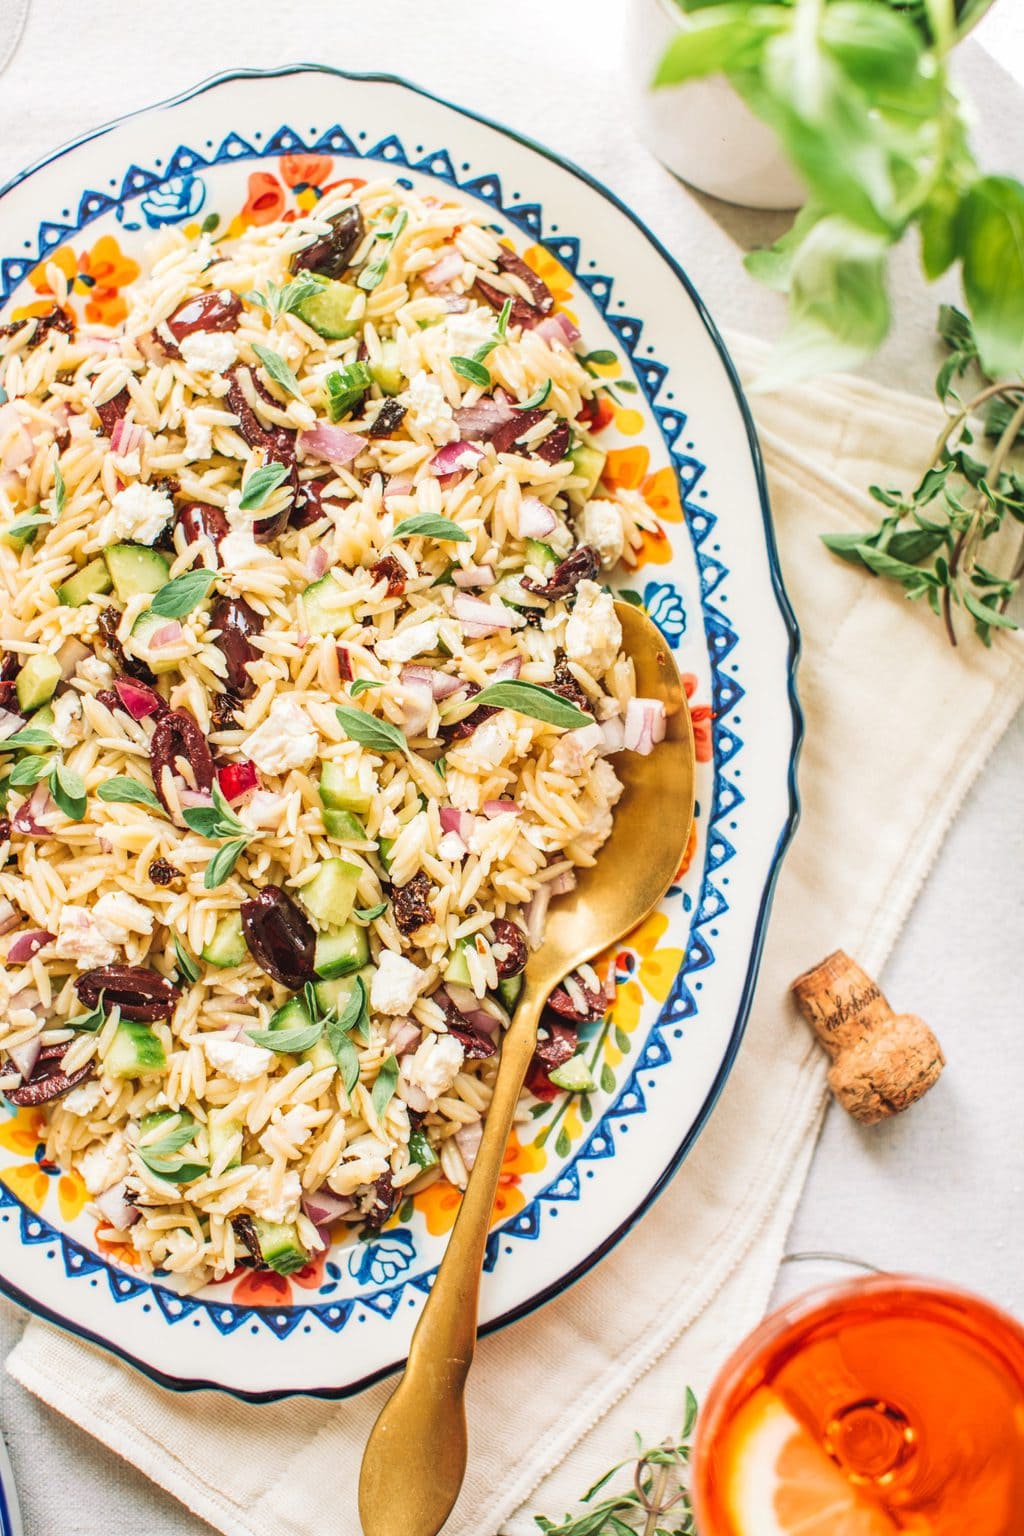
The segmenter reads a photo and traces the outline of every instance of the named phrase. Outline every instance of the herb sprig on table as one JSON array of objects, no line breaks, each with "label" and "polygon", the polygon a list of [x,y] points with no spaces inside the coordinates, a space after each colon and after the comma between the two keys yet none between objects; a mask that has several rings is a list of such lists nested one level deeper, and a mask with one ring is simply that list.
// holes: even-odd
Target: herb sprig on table
[{"label": "herb sprig on table", "polygon": [[[697,1401],[691,1389],[686,1390],[684,1421],[678,1441],[666,1440],[661,1445],[645,1450],[638,1434],[635,1454],[610,1469],[582,1496],[581,1503],[589,1507],[574,1516],[567,1515],[561,1523],[541,1515],[533,1516],[543,1536],[696,1536],[688,1490],[689,1443],[697,1417]],[[607,1488],[612,1479],[626,1468],[632,1469],[632,1484],[618,1493],[606,1493],[599,1501],[596,1496]]]},{"label": "herb sprig on table", "polygon": [[[1024,524],[1024,473],[1013,455],[1024,447],[1024,378],[993,380],[984,370],[975,331],[966,315],[951,306],[940,308],[938,330],[949,351],[936,379],[936,390],[950,414],[917,485],[909,492],[873,486],[870,493],[887,511],[872,534],[847,533],[824,536],[824,543],[838,556],[902,587],[909,599],[924,599],[942,620],[951,644],[957,645],[957,616],[969,616],[980,639],[990,646],[994,628],[1018,628],[1005,611],[1024,570],[1024,550],[1019,543],[1006,571],[992,569],[997,557],[987,552],[1010,524]],[[979,387],[970,393],[962,390],[962,380],[972,377]],[[981,445],[975,446],[974,426],[980,422]]]}]

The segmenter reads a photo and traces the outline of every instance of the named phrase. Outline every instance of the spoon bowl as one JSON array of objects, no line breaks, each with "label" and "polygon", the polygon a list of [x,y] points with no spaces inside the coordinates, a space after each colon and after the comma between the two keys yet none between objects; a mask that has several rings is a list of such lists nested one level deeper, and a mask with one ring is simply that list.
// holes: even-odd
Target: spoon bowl
[{"label": "spoon bowl", "polygon": [[692,726],[681,681],[665,638],[642,610],[621,601],[616,604],[625,650],[634,663],[637,697],[661,699],[666,711],[666,736],[648,755],[621,753],[615,767],[625,789],[615,810],[613,829],[594,866],[579,873],[576,889],[550,906],[543,942],[526,963],[523,991],[502,1044],[499,1070],[479,1149],[451,1237],[411,1343],[406,1370],[374,1426],[364,1454],[359,1487],[359,1507],[364,1536],[437,1536],[452,1509],[464,1477],[469,1446],[463,1394],[475,1347],[480,1274],[505,1148],[526,1073],[534,1053],[541,1011],[551,991],[566,975],[632,931],[655,907],[679,871],[689,839],[694,807],[695,761]]}]

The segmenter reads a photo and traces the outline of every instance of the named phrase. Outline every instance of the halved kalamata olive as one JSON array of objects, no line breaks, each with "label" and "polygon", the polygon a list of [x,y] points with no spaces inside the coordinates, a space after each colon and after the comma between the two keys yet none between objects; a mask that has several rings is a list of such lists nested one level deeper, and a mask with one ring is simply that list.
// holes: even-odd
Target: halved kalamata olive
[{"label": "halved kalamata olive", "polygon": [[117,394],[107,401],[95,407],[105,436],[110,437],[117,423],[125,417],[132,402],[132,398],[127,388],[122,388]]},{"label": "halved kalamata olive", "polygon": [[240,910],[244,937],[250,952],[258,965],[271,977],[293,991],[299,990],[314,977],[314,961],[316,933],[312,925],[299,908],[279,886],[269,885],[262,888],[255,897],[243,902]]},{"label": "halved kalamata olive", "polygon": [[394,1212],[400,1202],[401,1192],[394,1189],[391,1172],[389,1171],[377,1177],[373,1185],[373,1200],[369,1211],[364,1214],[363,1220],[368,1229],[379,1230]]},{"label": "halved kalamata olive", "polygon": [[[269,460],[293,465],[296,457],[296,433],[284,427],[263,425],[247,398],[239,378],[239,369],[229,374],[230,382],[226,398],[228,409],[239,418],[238,431],[247,445],[265,448]],[[261,384],[258,378],[250,372],[249,376],[256,392],[277,408],[279,404]]]},{"label": "halved kalamata olive", "polygon": [[406,408],[393,399],[386,399],[377,412],[368,430],[369,438],[379,438],[392,436],[402,424],[406,415]]},{"label": "halved kalamata olive", "polygon": [[147,665],[138,658],[126,655],[117,636],[122,616],[121,611],[111,605],[101,611],[98,620],[99,631],[119,670],[133,678],[151,685],[156,681],[155,675]]},{"label": "halved kalamata olive", "polygon": [[264,1270],[269,1268],[264,1259],[258,1235],[252,1217],[245,1215],[233,1217],[231,1224],[235,1234],[243,1244],[256,1267]]},{"label": "halved kalamata olive", "polygon": [[177,774],[176,760],[181,757],[189,763],[198,789],[209,790],[213,784],[215,769],[209,746],[197,721],[187,710],[179,709],[167,713],[158,720],[150,742],[150,751],[152,774],[155,792],[170,815],[171,809],[164,797],[162,783],[164,766],[170,766],[172,773]]},{"label": "halved kalamata olive", "polygon": [[[539,323],[554,308],[554,296],[544,281],[513,251],[502,247],[497,258],[497,264],[500,270],[512,274],[523,282],[531,296],[530,303],[518,296],[513,297],[509,319],[509,323],[529,328]],[[500,312],[509,295],[486,281],[478,278],[476,286],[485,301]]]},{"label": "halved kalamata olive", "polygon": [[500,979],[512,977],[522,972],[527,962],[528,952],[526,937],[522,929],[507,919],[498,918],[493,920],[494,944],[507,952],[498,957],[498,953],[493,950],[497,974]]},{"label": "halved kalamata olive", "polygon": [[[299,529],[309,527],[327,514],[323,504],[323,499],[326,488],[330,482],[330,477],[320,477],[299,482],[289,517],[290,526]],[[339,499],[336,504],[345,504]]]},{"label": "halved kalamata olive", "polygon": [[75,990],[81,1002],[89,1009],[96,1008],[102,992],[106,1009],[118,1006],[124,1019],[149,1022],[170,1017],[181,994],[179,987],[157,972],[141,967],[111,965],[94,968],[83,973],[75,980]]},{"label": "halved kalamata olive", "polygon": [[544,438],[532,445],[531,454],[549,464],[558,463],[568,455],[570,440],[570,428],[566,421],[560,420]]},{"label": "halved kalamata olive", "polygon": [[237,330],[242,310],[242,303],[238,295],[226,290],[198,294],[184,300],[167,320],[167,326],[176,341],[180,343],[185,337],[200,332],[228,332]]},{"label": "halved kalamata olive", "polygon": [[214,642],[223,655],[227,664],[226,687],[236,698],[245,698],[255,692],[256,686],[246,667],[259,658],[260,652],[250,644],[249,636],[262,632],[264,620],[245,600],[222,596],[214,604],[211,611],[211,628],[221,631]]},{"label": "halved kalamata olive", "polygon": [[572,986],[571,993],[564,983],[555,989],[549,997],[547,1006],[560,1016],[576,1024],[595,1021],[604,1017],[610,1005],[603,991],[588,987],[575,972],[571,978]]},{"label": "halved kalamata olive", "polygon": [[201,537],[210,541],[217,552],[216,565],[221,566],[219,548],[221,541],[229,532],[229,525],[222,509],[212,505],[200,503],[192,503],[176,509],[174,525],[182,529],[187,543],[191,544]]},{"label": "halved kalamata olive", "polygon": [[525,1085],[535,1097],[544,1101],[552,1101],[562,1090],[550,1082],[549,1073],[572,1058],[576,1051],[578,1043],[578,1035],[576,1029],[560,1021],[547,1011],[542,1017],[541,1027],[545,1038],[540,1038],[526,1075]]},{"label": "halved kalamata olive", "polygon": [[566,653],[559,649],[556,654],[554,678],[550,686],[552,690],[582,710],[592,712],[592,704],[582,687],[571,670]]},{"label": "halved kalamata olive", "polygon": [[291,260],[292,272],[308,271],[330,278],[340,278],[350,264],[350,258],[365,235],[365,227],[360,208],[354,205],[343,210],[329,220],[331,228],[329,233],[319,237],[296,253]]},{"label": "halved kalamata olive", "polygon": [[91,1076],[95,1069],[94,1063],[89,1062],[73,1073],[67,1075],[61,1070],[60,1063],[71,1042],[67,1041],[57,1046],[42,1047],[30,1079],[18,1087],[6,1091],[5,1096],[10,1102],[20,1107],[32,1107],[55,1100]]},{"label": "halved kalamata olive", "polygon": [[569,596],[582,580],[593,580],[600,567],[599,557],[593,548],[585,544],[576,547],[568,557],[557,565],[548,581],[544,583],[537,583],[522,577],[522,586],[529,591],[553,600]]},{"label": "halved kalamata olive", "polygon": [[445,988],[441,986],[431,999],[443,1009],[448,1033],[461,1044],[467,1059],[487,1059],[498,1051],[496,1040],[489,1034],[477,1028],[459,1009]]}]

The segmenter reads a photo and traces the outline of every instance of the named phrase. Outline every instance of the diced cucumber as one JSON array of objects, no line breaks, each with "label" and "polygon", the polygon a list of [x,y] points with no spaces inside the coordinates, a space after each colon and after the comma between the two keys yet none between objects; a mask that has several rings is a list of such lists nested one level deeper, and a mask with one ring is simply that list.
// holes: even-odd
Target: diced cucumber
[{"label": "diced cucumber", "polygon": [[179,662],[162,654],[160,650],[152,651],[149,644],[150,638],[159,628],[166,627],[168,622],[165,618],[147,611],[139,615],[132,627],[130,639],[132,650],[140,656],[154,673],[166,673],[178,669]]},{"label": "diced cucumber", "polygon": [[370,792],[362,788],[356,776],[347,774],[340,764],[326,761],[323,766],[319,783],[319,792],[322,803],[327,809],[350,812],[360,816],[370,810],[372,798]]},{"label": "diced cucumber", "polygon": [[76,607],[82,606],[98,596],[107,594],[111,591],[112,583],[106,563],[102,557],[98,557],[84,566],[73,576],[57,588],[57,594],[60,605]]},{"label": "diced cucumber", "polygon": [[497,993],[502,1004],[509,1013],[513,1013],[521,994],[524,982],[522,973],[517,975],[499,980],[497,987]]},{"label": "diced cucumber", "polygon": [[220,968],[231,968],[242,964],[247,954],[247,948],[244,937],[240,912],[227,912],[219,918],[212,937],[207,945],[201,951],[202,958],[208,963]]},{"label": "diced cucumber", "polygon": [[330,573],[305,588],[302,597],[308,632],[313,635],[338,634],[351,623],[353,610],[352,604],[348,596]]},{"label": "diced cucumber", "polygon": [[[169,1122],[177,1122],[178,1128],[189,1124],[195,1133],[200,1128],[192,1116],[186,1113],[169,1109],[165,1109],[145,1115],[140,1119],[140,1133],[144,1136]],[[187,1183],[199,1178],[208,1172],[208,1163],[197,1162],[184,1164],[174,1172],[173,1181],[177,1183]]]},{"label": "diced cucumber", "polygon": [[62,674],[61,666],[56,657],[45,653],[35,653],[26,659],[17,675],[15,687],[19,707],[24,712],[32,711],[47,703],[53,694]]},{"label": "diced cucumber", "polygon": [[356,334],[360,328],[365,307],[360,301],[365,297],[358,287],[336,280],[326,279],[319,284],[317,290],[295,306],[295,313],[322,337],[329,339],[346,339]]},{"label": "diced cucumber", "polygon": [[320,934],[316,942],[314,969],[319,977],[330,979],[347,975],[365,966],[369,958],[367,929],[349,921],[340,931]]},{"label": "diced cucumber", "polygon": [[351,997],[357,979],[362,979],[368,994],[373,974],[373,967],[368,967],[361,972],[345,976],[319,980],[314,983],[314,990],[318,1005],[324,1013],[333,1011],[339,1014],[343,1013]]},{"label": "diced cucumber", "polygon": [[369,372],[384,394],[392,396],[398,394],[404,386],[404,377],[398,362],[398,346],[394,340],[382,340],[381,345],[381,356],[379,361],[369,363]]},{"label": "diced cucumber", "polygon": [[361,870],[359,866],[341,858],[332,858],[322,862],[314,878],[298,892],[299,899],[310,915],[327,928],[341,928],[348,922],[354,906]]},{"label": "diced cucumber", "polygon": [[568,454],[573,467],[573,476],[584,480],[583,486],[570,489],[567,494],[584,502],[591,498],[601,478],[607,457],[605,451],[580,443]]},{"label": "diced cucumber", "polygon": [[546,576],[550,574],[558,564],[558,556],[552,547],[547,543],[528,537],[525,541],[526,563],[537,568]]},{"label": "diced cucumber", "polygon": [[310,1028],[312,1021],[309,1011],[302,996],[294,995],[271,1016],[268,1025],[269,1031],[283,1031]]},{"label": "diced cucumber", "polygon": [[[49,705],[45,705],[33,713],[30,724],[33,729],[37,729],[52,733],[52,729],[55,723],[55,717],[52,709]],[[39,755],[51,749],[41,745],[27,745],[19,749],[24,754]]]},{"label": "diced cucumber", "polygon": [[[4,544],[14,550],[19,552],[34,541],[39,534],[41,524],[31,524],[20,532],[4,531],[0,536]],[[38,505],[31,510],[37,513]]]},{"label": "diced cucumber", "polygon": [[291,1223],[274,1223],[255,1216],[253,1222],[263,1260],[269,1268],[282,1275],[288,1275],[304,1267],[309,1257],[299,1240],[296,1226]]},{"label": "diced cucumber", "polygon": [[314,1072],[318,1072],[328,1067],[337,1070],[338,1065],[325,1034],[313,1046],[301,1053],[301,1060],[312,1065]]},{"label": "diced cucumber", "polygon": [[439,1160],[425,1133],[421,1130],[410,1132],[408,1144],[409,1153],[411,1160],[417,1163],[423,1171],[436,1166]]},{"label": "diced cucumber", "polygon": [[348,811],[324,808],[323,819],[325,830],[330,837],[343,842],[365,842],[367,838],[366,830],[358,818]]},{"label": "diced cucumber", "polygon": [[390,871],[390,854],[394,844],[395,838],[381,837],[378,840],[378,856],[382,865],[386,871]]},{"label": "diced cucumber", "polygon": [[547,1073],[552,1084],[570,1092],[589,1092],[594,1090],[597,1085],[582,1055],[578,1055]]},{"label": "diced cucumber", "polygon": [[117,597],[125,604],[136,595],[155,593],[169,581],[169,561],[158,551],[143,545],[120,543],[106,549],[103,556]]},{"label": "diced cucumber", "polygon": [[228,1108],[210,1108],[207,1129],[210,1166],[212,1166],[227,1146],[237,1137],[236,1149],[226,1167],[232,1168],[240,1165],[242,1158],[242,1142],[240,1133],[243,1129],[242,1123],[230,1117]]},{"label": "diced cucumber", "polygon": [[505,603],[520,609],[547,609],[550,600],[523,587],[521,583],[521,577],[517,575],[508,575],[503,577],[492,587],[487,590],[494,593]]},{"label": "diced cucumber", "polygon": [[472,942],[472,938],[468,936],[457,941],[456,945],[450,956],[444,973],[445,979],[467,987],[472,987],[473,983],[467,962],[466,953]]},{"label": "diced cucumber", "polygon": [[123,1079],[140,1077],[164,1071],[167,1064],[163,1045],[154,1032],[147,1024],[131,1020],[121,1019],[103,1060],[104,1071],[110,1076]]}]

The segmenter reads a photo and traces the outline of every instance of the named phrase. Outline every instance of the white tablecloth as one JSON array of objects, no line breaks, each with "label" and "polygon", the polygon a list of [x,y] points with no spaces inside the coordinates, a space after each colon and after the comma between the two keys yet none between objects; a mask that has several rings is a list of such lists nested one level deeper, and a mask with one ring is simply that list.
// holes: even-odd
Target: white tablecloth
[{"label": "white tablecloth", "polygon": [[[405,0],[249,4],[110,0],[101,9],[70,6],[63,0],[33,0],[25,34],[0,83],[0,181],[54,145],[112,116],[176,92],[220,69],[301,59],[401,73],[446,97],[535,135],[593,172],[626,199],[682,258],[719,322],[770,337],[778,328],[782,306],[743,274],[740,250],[773,234],[783,221],[693,197],[653,162],[631,132],[619,76],[621,7],[617,0],[518,0],[450,0],[429,9]],[[790,1242],[790,1250],[836,1249],[884,1266],[928,1272],[975,1287],[1016,1311],[1024,1311],[1024,1268],[1019,1236],[1024,1163],[1019,1127],[1019,1085],[1024,1065],[1017,973],[1024,861],[1024,828],[1020,816],[1024,721],[1019,720],[1002,742],[947,843],[883,980],[893,1003],[924,1015],[941,1036],[950,1064],[941,1089],[905,1117],[873,1131],[860,1130],[838,1112],[830,1113]],[[144,1479],[0,1374],[0,1420],[23,1492],[26,1536],[48,1536],[53,1487],[62,1489],[62,1529],[70,1536],[183,1536],[206,1528]],[[1020,94],[1003,69],[1024,80],[1024,17],[1011,0],[1001,0],[980,37],[1003,68],[973,43],[963,51],[962,70],[981,112],[979,138],[988,163],[1020,173],[1024,152]],[[894,292],[899,319],[894,336],[870,371],[892,384],[926,393],[934,367],[931,331],[936,293],[924,294],[909,250],[896,261]],[[23,1326],[21,1313],[0,1302],[0,1347],[5,1355]],[[22,0],[0,0],[0,62],[22,6]],[[51,1497],[32,1498],[46,1484]]]}]

